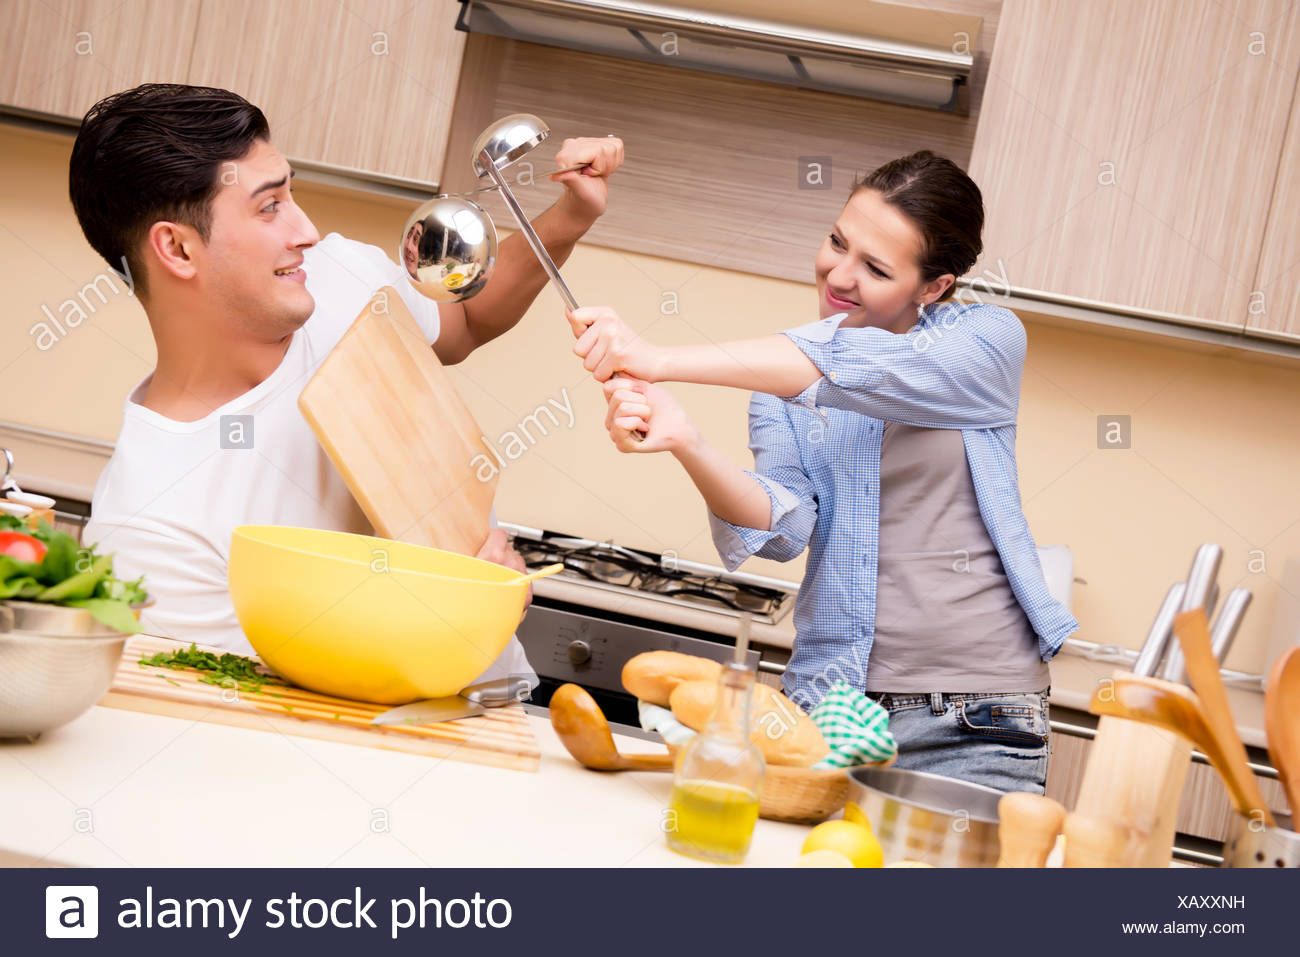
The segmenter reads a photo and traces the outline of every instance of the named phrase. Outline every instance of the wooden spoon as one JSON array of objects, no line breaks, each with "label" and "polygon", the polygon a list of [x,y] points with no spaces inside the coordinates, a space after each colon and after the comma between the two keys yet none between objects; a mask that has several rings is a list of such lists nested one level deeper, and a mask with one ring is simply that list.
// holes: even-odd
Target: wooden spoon
[{"label": "wooden spoon", "polygon": [[1269,674],[1265,702],[1265,718],[1270,757],[1277,769],[1285,790],[1294,820],[1300,820],[1300,645],[1284,653],[1275,663]]},{"label": "wooden spoon", "polygon": [[510,581],[509,584],[531,583],[542,578],[557,574],[565,569],[564,563],[556,563],[523,575]]},{"label": "wooden spoon", "polygon": [[591,769],[606,771],[638,770],[653,771],[672,771],[674,758],[668,754],[622,754],[615,744],[609,724],[598,704],[586,690],[575,684],[567,683],[557,689],[550,700],[549,709],[552,726],[566,749],[578,762]]},{"label": "wooden spoon", "polygon": [[1065,808],[1058,802],[1044,796],[1025,792],[1009,792],[1000,799],[998,804],[1000,851],[997,867],[1044,867],[1059,834],[1066,814]]},{"label": "wooden spoon", "polygon": [[1218,664],[1213,653],[1209,628],[1204,609],[1198,608],[1175,617],[1174,630],[1182,648],[1189,679],[1199,699],[1206,722],[1217,741],[1227,765],[1218,769],[1225,779],[1235,779],[1233,786],[1244,796],[1252,810],[1262,811],[1266,825],[1275,826],[1253,772],[1249,768],[1246,749],[1237,731]]},{"label": "wooden spoon", "polygon": [[[1234,808],[1244,815],[1260,814],[1269,827],[1274,823],[1248,767],[1243,778],[1207,721],[1200,700],[1184,686],[1150,677],[1116,673],[1109,687],[1095,692],[1089,708],[1094,714],[1126,718],[1172,731],[1188,739],[1205,754],[1224,781]],[[1253,795],[1249,787],[1255,785]]]}]

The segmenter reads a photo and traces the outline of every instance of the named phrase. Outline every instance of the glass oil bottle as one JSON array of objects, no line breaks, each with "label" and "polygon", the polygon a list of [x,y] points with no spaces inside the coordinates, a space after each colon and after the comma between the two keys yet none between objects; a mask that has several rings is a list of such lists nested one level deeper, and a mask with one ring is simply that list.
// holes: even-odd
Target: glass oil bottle
[{"label": "glass oil bottle", "polygon": [[673,790],[666,824],[668,845],[675,851],[693,857],[723,863],[741,863],[748,852],[759,811],[759,799],[765,768],[763,754],[750,740],[751,716],[755,671],[744,664],[749,632],[749,615],[743,615],[734,659],[722,667],[714,710],[705,728],[682,748],[675,766]]}]

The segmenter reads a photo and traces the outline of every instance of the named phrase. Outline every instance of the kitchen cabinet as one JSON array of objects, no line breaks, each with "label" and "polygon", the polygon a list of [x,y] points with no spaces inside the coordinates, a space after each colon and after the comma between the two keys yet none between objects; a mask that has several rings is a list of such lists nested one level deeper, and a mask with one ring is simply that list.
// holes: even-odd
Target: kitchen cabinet
[{"label": "kitchen cabinet", "polygon": [[[1028,296],[1078,300],[1236,332],[1245,328],[1300,60],[1300,8],[1290,0],[1244,0],[1240,3],[1186,5],[1176,0],[1097,0],[1084,4],[1060,0],[1005,0],[968,172],[982,187],[987,213],[984,253],[972,276],[988,269]],[[1275,204],[1269,262],[1295,253],[1295,235]],[[1286,194],[1293,202],[1298,191],[1293,157]],[[1294,275],[1277,288],[1294,296]],[[1297,132],[1293,126],[1289,148],[1294,157]]]},{"label": "kitchen cabinet", "polygon": [[1263,335],[1300,341],[1300,230],[1297,226],[1297,212],[1300,208],[1300,77],[1292,101],[1287,134],[1280,161],[1247,319],[1247,330]]},{"label": "kitchen cabinet", "polygon": [[284,0],[270,5],[247,0],[11,0],[5,5],[9,26],[0,67],[0,104],[78,120],[98,98],[149,81],[182,82],[231,88],[261,107],[268,117],[276,145],[290,158],[373,178],[399,178],[427,187],[439,183],[465,36],[455,30],[457,0],[428,0],[415,4],[391,0],[351,6],[316,0]]},{"label": "kitchen cabinet", "polygon": [[80,119],[95,102],[106,95],[148,81],[184,82],[188,72],[192,42],[201,0],[6,0],[4,51],[0,59],[0,103],[32,111]]},{"label": "kitchen cabinet", "polygon": [[203,0],[194,42],[189,82],[232,89],[259,105],[268,116],[275,144],[287,156],[326,165],[433,184],[439,183],[465,36],[454,29],[458,4],[453,0],[389,0],[349,5],[307,0],[284,0],[270,5],[252,0]]}]

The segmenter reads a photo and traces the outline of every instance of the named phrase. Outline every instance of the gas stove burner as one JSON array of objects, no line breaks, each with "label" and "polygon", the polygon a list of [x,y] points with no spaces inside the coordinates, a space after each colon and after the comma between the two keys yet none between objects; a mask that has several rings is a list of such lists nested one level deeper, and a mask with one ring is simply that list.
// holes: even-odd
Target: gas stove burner
[{"label": "gas stove burner", "polygon": [[770,610],[774,598],[740,590],[737,590],[730,598],[740,610],[757,613],[764,613]]},{"label": "gas stove burner", "polygon": [[530,570],[559,562],[566,566],[559,579],[728,615],[751,613],[759,620],[774,623],[787,612],[791,603],[793,588],[767,587],[755,576],[733,574],[708,566],[665,558],[641,550],[524,527],[514,527],[513,543]]},{"label": "gas stove burner", "polygon": [[591,562],[588,567],[593,578],[610,583],[630,584],[635,576],[634,572],[616,562],[605,559],[599,559]]}]

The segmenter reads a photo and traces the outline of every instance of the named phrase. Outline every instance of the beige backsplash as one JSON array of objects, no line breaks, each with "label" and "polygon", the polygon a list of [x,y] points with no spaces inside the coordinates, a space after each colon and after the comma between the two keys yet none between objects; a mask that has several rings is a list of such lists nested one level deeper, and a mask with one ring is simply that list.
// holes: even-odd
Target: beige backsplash
[{"label": "beige backsplash", "polygon": [[[1018,448],[1022,494],[1031,527],[1039,543],[1067,543],[1077,559],[1074,611],[1082,624],[1077,638],[1137,646],[1168,584],[1184,572],[1197,544],[1214,540],[1226,549],[1220,586],[1253,588],[1256,598],[1227,666],[1257,673],[1263,665],[1285,555],[1300,554],[1300,400],[1300,368],[1234,353],[1212,354],[1162,339],[1123,338],[1088,327],[1059,327],[1023,314],[1030,342],[1022,393]],[[544,437],[532,428],[533,443],[502,474],[497,508],[501,518],[716,563],[703,506],[682,472],[669,456],[620,456],[603,430],[604,402],[576,360],[557,296],[548,289],[515,331],[480,350],[453,373],[488,437],[505,453],[503,435],[544,404],[571,408]],[[112,440],[126,391],[152,368],[153,344],[142,312],[133,298],[117,295],[48,350],[39,350],[30,328],[105,270],[80,235],[67,198],[66,173],[70,139],[0,128],[0,265],[10,304],[0,343],[0,419]],[[811,286],[583,245],[563,270],[581,303],[612,305],[656,342],[681,343],[768,333],[816,318]],[[391,251],[410,206],[299,182],[296,195],[323,233],[336,231]],[[746,395],[727,390],[673,386],[673,390],[711,439],[733,460],[746,466]],[[1098,450],[1097,416],[1133,415],[1133,450]],[[802,565],[752,561],[745,569],[797,580]],[[660,314],[675,293],[679,315]],[[520,201],[534,213],[525,190]]]}]

